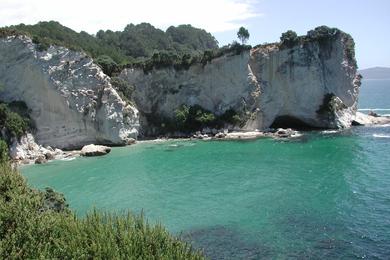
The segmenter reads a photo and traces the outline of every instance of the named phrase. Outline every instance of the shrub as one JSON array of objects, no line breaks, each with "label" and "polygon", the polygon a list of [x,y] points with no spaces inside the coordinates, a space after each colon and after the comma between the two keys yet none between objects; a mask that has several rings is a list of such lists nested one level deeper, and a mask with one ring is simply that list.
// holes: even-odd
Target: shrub
[{"label": "shrub", "polygon": [[102,69],[105,74],[111,77],[113,74],[113,73],[121,71],[120,70],[118,65],[110,56],[104,55],[102,55],[95,59],[95,61]]},{"label": "shrub", "polygon": [[306,37],[312,40],[317,40],[321,41],[329,39],[335,36],[339,30],[336,28],[331,28],[327,26],[320,26],[318,27],[317,27],[313,30],[311,30],[308,32]]},{"label": "shrub", "polygon": [[181,106],[175,110],[175,119],[178,125],[180,126],[184,126],[186,122],[189,117],[189,107],[185,105],[183,105]]},{"label": "shrub", "polygon": [[237,112],[233,109],[229,109],[225,111],[222,115],[217,115],[208,110],[205,109],[199,105],[188,106],[186,105],[182,105],[175,110],[175,119],[176,130],[179,130],[187,132],[193,132],[201,129],[207,127],[219,128],[223,127],[227,124],[234,125],[241,125],[242,121],[240,117]]},{"label": "shrub", "polygon": [[8,141],[8,140],[13,137],[19,138],[29,130],[34,130],[34,125],[32,120],[29,116],[29,112],[24,102],[20,101],[15,101],[8,104],[4,103],[0,103],[0,128],[3,129],[4,127],[6,136],[2,137]]},{"label": "shrub", "polygon": [[2,164],[8,161],[8,148],[7,144],[4,140],[0,139],[0,164]]},{"label": "shrub", "polygon": [[152,225],[146,222],[142,215],[136,216],[129,213],[122,215],[116,215],[94,211],[88,214],[84,218],[80,218],[70,211],[63,197],[49,188],[44,192],[31,189],[27,186],[22,176],[7,163],[1,163],[0,168],[0,259],[7,259],[203,259],[199,252],[195,251],[187,244],[170,235],[161,225]]},{"label": "shrub", "polygon": [[121,97],[124,100],[128,103],[131,103],[133,99],[134,87],[129,83],[121,78],[117,77],[112,77],[111,79],[111,83],[113,87],[117,90],[118,93]]},{"label": "shrub", "polygon": [[282,36],[280,38],[281,44],[288,47],[292,47],[293,46],[297,43],[298,43],[299,39],[296,32],[295,32],[291,30],[286,31],[288,32],[282,33]]}]

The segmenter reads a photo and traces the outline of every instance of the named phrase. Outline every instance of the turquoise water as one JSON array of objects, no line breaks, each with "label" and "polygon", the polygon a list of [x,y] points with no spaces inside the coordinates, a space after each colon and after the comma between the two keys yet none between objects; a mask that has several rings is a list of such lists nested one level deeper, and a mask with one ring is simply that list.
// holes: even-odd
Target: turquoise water
[{"label": "turquoise water", "polygon": [[82,215],[93,207],[118,212],[129,210],[139,213],[142,209],[150,221],[163,223],[167,228],[205,251],[206,255],[213,259],[272,259],[276,258],[343,259],[353,258],[388,259],[390,252],[390,127],[361,127],[335,133],[329,132],[318,132],[306,133],[302,138],[292,141],[278,141],[270,139],[242,142],[234,141],[173,141],[158,143],[142,143],[127,147],[115,148],[108,156],[91,158],[79,158],[72,161],[56,161],[43,165],[23,167],[22,172],[33,186],[41,188],[50,186],[65,194],[72,208]]},{"label": "turquoise water", "polygon": [[363,80],[361,90],[360,88],[359,108],[365,113],[371,110],[379,114],[386,115],[390,115],[390,79],[382,79],[380,80]]}]

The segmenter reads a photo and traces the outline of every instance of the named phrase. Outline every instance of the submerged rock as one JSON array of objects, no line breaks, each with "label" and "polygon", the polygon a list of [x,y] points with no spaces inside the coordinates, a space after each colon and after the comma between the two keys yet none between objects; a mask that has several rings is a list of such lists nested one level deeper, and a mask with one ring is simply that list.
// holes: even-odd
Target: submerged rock
[{"label": "submerged rock", "polygon": [[111,150],[111,148],[106,146],[90,144],[83,147],[80,153],[80,155],[85,156],[100,156],[108,154]]}]

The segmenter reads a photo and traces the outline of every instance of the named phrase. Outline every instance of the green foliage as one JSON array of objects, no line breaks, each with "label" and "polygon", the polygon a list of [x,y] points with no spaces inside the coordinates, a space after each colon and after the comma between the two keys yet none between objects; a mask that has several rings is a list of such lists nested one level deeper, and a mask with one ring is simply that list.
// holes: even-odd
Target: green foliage
[{"label": "green foliage", "polygon": [[174,43],[177,43],[174,48],[181,52],[189,53],[194,50],[198,50],[217,49],[218,47],[218,43],[214,37],[209,33],[202,29],[195,28],[190,25],[180,25],[176,27],[172,26],[167,29],[166,34],[171,38]]},{"label": "green foliage", "polygon": [[331,28],[327,26],[318,26],[320,27],[316,27],[314,30],[310,30],[307,34],[306,38],[310,39],[308,40],[313,40],[322,41],[330,39],[334,37],[339,32],[341,32],[336,28]]},{"label": "green foliage", "polygon": [[245,44],[249,38],[250,36],[249,32],[246,28],[242,27],[240,27],[237,33],[237,36],[239,40],[240,40],[242,44]]},{"label": "green foliage", "polygon": [[183,131],[191,131],[200,129],[204,127],[211,126],[215,119],[215,115],[214,114],[198,105],[191,106],[181,105],[175,112],[175,120],[179,129]]},{"label": "green foliage", "polygon": [[100,65],[104,73],[109,76],[112,76],[113,73],[118,72],[116,73],[120,72],[120,70],[117,63],[109,56],[105,55],[101,55],[95,59],[95,62],[99,65]]},{"label": "green foliage", "polygon": [[10,138],[15,137],[20,138],[24,134],[25,134],[27,130],[33,130],[34,126],[31,119],[28,114],[27,107],[24,102],[19,101],[15,102],[11,102],[10,104],[0,103],[0,129],[5,129],[5,136],[1,136],[8,141]]},{"label": "green foliage", "polygon": [[133,99],[134,87],[126,81],[118,77],[112,77],[111,79],[111,83],[112,85],[117,91],[123,100],[124,99],[127,103],[131,103]]},{"label": "green foliage", "polygon": [[[125,67],[135,67],[142,68],[146,73],[155,68],[173,67],[178,70],[187,69],[192,65],[198,63],[206,64],[216,58],[226,54],[239,54],[244,50],[250,49],[250,46],[235,43],[218,49],[218,43],[212,35],[204,30],[192,27],[191,25],[180,25],[176,27],[170,26],[166,32],[156,28],[147,23],[142,23],[137,25],[131,24],[127,25],[123,31],[99,30],[95,36],[89,34],[85,32],[78,33],[54,21],[48,22],[41,22],[34,25],[28,25],[22,24],[4,28],[0,28],[0,37],[4,36],[25,34],[32,38],[33,42],[37,45],[38,50],[45,51],[52,45],[64,46],[73,50],[83,50],[94,59],[102,68],[107,75],[113,76],[119,72]],[[244,43],[249,36],[249,33],[244,31],[242,38]]]},{"label": "green foliage", "polygon": [[152,225],[146,222],[142,216],[135,216],[129,213],[125,215],[116,215],[94,211],[83,218],[79,218],[69,210],[63,196],[49,189],[44,192],[34,190],[29,188],[20,174],[7,163],[1,163],[0,168],[0,259],[7,259],[203,259],[202,255],[195,251],[187,244],[170,235],[161,225]]},{"label": "green foliage", "polygon": [[291,47],[295,45],[295,44],[299,42],[299,37],[298,39],[297,33],[291,30],[286,31],[288,32],[282,33],[282,34],[280,38],[281,44],[284,46]]},{"label": "green foliage", "polygon": [[8,161],[9,158],[8,153],[8,146],[6,142],[4,140],[0,139],[0,164],[2,164]]},{"label": "green foliage", "polygon": [[227,110],[219,117],[221,121],[228,123],[232,125],[240,125],[242,124],[242,120],[240,116],[235,110],[230,108],[230,109]]},{"label": "green foliage", "polygon": [[131,24],[126,26],[123,32],[103,31],[99,31],[96,36],[97,39],[104,44],[118,48],[128,57],[135,58],[146,57],[150,57],[157,51],[168,51],[176,53],[180,56],[186,53],[193,55],[197,53],[197,51],[202,51],[211,48],[217,48],[217,42],[212,35],[203,30],[195,28],[190,25],[183,25],[176,27],[170,26],[166,32],[163,31],[154,27],[148,23],[142,23],[137,25]]},{"label": "green foliage", "polygon": [[40,22],[34,25],[28,25],[22,24],[9,27],[8,28],[16,31],[20,34],[25,34],[31,37],[34,43],[36,43],[39,50],[44,51],[51,45],[57,45],[66,47],[73,50],[83,50],[90,55],[95,58],[101,55],[108,55],[118,63],[126,62],[128,59],[119,49],[109,45],[100,43],[95,37],[85,32],[78,33],[54,21],[48,22]]},{"label": "green foliage", "polygon": [[[174,125],[174,129],[179,130],[185,132],[192,132],[196,131],[201,130],[206,127],[217,128],[223,128],[226,124],[235,125],[241,125],[242,121],[240,117],[237,112],[233,109],[228,109],[222,115],[217,115],[208,110],[205,109],[199,105],[188,106],[186,105],[182,105],[175,110]],[[172,125],[171,123],[166,125]]]},{"label": "green foliage", "polygon": [[189,107],[185,105],[183,105],[181,106],[175,110],[175,119],[179,126],[184,126],[186,122],[189,117]]}]

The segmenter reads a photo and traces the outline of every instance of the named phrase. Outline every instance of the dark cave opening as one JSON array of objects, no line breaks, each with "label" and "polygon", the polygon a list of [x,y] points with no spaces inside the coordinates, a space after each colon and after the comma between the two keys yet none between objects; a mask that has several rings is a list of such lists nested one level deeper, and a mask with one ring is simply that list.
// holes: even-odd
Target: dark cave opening
[{"label": "dark cave opening", "polygon": [[276,117],[274,121],[270,127],[275,129],[280,128],[291,128],[295,130],[301,130],[305,131],[310,130],[314,130],[319,129],[318,127],[314,127],[299,119],[295,117],[286,115],[284,115]]}]

